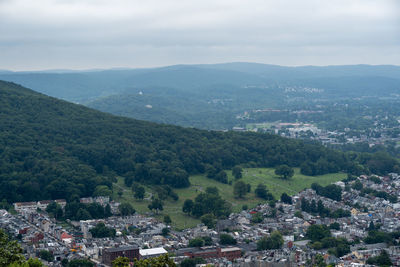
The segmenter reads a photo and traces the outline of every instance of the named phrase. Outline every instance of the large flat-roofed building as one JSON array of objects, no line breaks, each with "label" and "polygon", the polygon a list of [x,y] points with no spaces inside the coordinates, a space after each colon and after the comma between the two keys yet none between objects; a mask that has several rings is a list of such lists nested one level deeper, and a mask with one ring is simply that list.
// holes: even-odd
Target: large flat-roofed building
[{"label": "large flat-roofed building", "polygon": [[35,202],[16,202],[18,203],[14,203],[14,209],[18,212],[22,211],[23,210],[36,210],[37,208],[37,203]]},{"label": "large flat-roofed building", "polygon": [[199,257],[204,259],[211,258],[221,258],[223,257],[228,259],[231,260],[242,257],[241,256],[241,249],[237,247],[228,247],[224,248],[214,247],[202,247],[200,248],[192,249],[185,252],[184,251],[184,255],[189,257],[191,258],[195,258]]},{"label": "large flat-roofed building", "polygon": [[[40,200],[42,201],[34,202],[18,202],[14,203],[14,207],[15,211],[20,212],[22,211],[35,210],[38,208],[45,210],[49,204],[53,202],[53,201],[53,200]],[[66,200],[64,199],[56,199],[58,200],[54,200],[54,203],[55,202],[61,206],[63,209],[66,205]]]},{"label": "large flat-roofed building", "polygon": [[141,259],[145,259],[155,257],[157,257],[169,253],[162,247],[158,247],[160,248],[141,249],[139,250],[140,258]]},{"label": "large flat-roofed building", "polygon": [[133,246],[128,246],[111,248],[107,248],[103,250],[102,261],[105,265],[111,266],[113,261],[117,258],[120,257],[127,257],[132,262],[135,258],[138,259],[140,258],[139,249],[139,247],[135,245],[131,245]]},{"label": "large flat-roofed building", "polygon": [[234,259],[239,258],[242,256],[242,252],[240,248],[236,247],[230,247],[226,248],[221,248],[219,251],[219,256],[222,257],[227,258],[227,259],[232,261]]}]

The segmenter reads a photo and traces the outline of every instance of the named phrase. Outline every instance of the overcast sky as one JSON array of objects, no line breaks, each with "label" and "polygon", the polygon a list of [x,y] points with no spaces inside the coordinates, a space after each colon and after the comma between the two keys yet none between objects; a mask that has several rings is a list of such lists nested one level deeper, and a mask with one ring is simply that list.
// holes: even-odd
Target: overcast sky
[{"label": "overcast sky", "polygon": [[19,70],[111,68],[118,67],[147,67],[177,64],[210,63],[242,61],[284,65],[388,64],[400,65],[400,1],[396,0],[216,0],[38,0],[0,0],[0,69]]}]

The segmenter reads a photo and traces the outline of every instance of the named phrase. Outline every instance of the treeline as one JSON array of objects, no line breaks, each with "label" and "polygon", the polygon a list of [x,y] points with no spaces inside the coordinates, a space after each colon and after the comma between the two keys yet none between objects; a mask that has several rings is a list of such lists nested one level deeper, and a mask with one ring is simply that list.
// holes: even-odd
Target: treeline
[{"label": "treeline", "polygon": [[368,236],[364,238],[364,242],[368,244],[382,243],[386,243],[390,245],[399,245],[398,239],[400,238],[400,232],[398,231],[389,233],[377,230],[378,229],[373,229],[368,231]]},{"label": "treeline", "polygon": [[363,188],[360,193],[360,196],[365,196],[366,194],[377,197],[382,198],[386,200],[388,200],[392,203],[396,203],[398,199],[396,195],[392,195],[384,191],[378,191],[371,188]]},{"label": "treeline", "polygon": [[106,218],[112,216],[111,208],[109,204],[104,207],[97,203],[92,203],[86,204],[75,201],[73,202],[68,202],[63,210],[60,205],[55,202],[49,204],[46,209],[47,212],[57,219],[67,219],[79,221],[80,220],[99,219]]},{"label": "treeline", "polygon": [[198,195],[197,196],[194,201],[190,199],[185,200],[182,209],[183,212],[198,218],[206,215],[210,215],[214,218],[220,218],[227,217],[231,212],[231,204],[220,197],[218,188],[214,187],[207,187],[206,190]]},{"label": "treeline", "polygon": [[317,203],[314,199],[310,202],[303,198],[301,201],[301,210],[310,213],[314,214],[318,214],[322,217],[339,218],[345,217],[349,217],[351,216],[351,212],[347,210],[344,210],[340,208],[333,211],[325,207],[322,201],[320,199]]},{"label": "treeline", "polygon": [[[0,199],[5,199],[9,202],[64,198],[68,200],[86,196],[92,196],[97,186],[104,185],[111,189],[116,176],[124,176],[128,184],[135,182],[160,185],[168,185],[179,188],[189,186],[189,175],[209,171],[230,169],[238,164],[247,167],[273,167],[285,164],[292,167],[298,167],[307,162],[329,162],[330,168],[325,168],[318,173],[325,173],[339,170],[354,173],[354,170],[365,169],[369,166],[359,166],[358,154],[347,154],[329,149],[317,144],[306,144],[298,140],[291,140],[268,134],[205,131],[151,123],[113,116],[39,94],[14,84],[0,81]],[[389,173],[393,166],[383,165]],[[374,164],[380,166],[379,157]]]},{"label": "treeline", "polygon": [[324,187],[320,185],[317,183],[313,183],[311,186],[311,187],[317,194],[336,201],[341,201],[342,197],[342,191],[341,187],[334,184],[331,184]]},{"label": "treeline", "polygon": [[335,257],[340,257],[350,252],[350,243],[344,238],[337,238],[333,237],[330,230],[327,225],[318,225],[314,224],[309,227],[306,232],[306,238],[311,239],[311,247],[318,250],[323,249],[328,249],[328,253],[337,256]]},{"label": "treeline", "polygon": [[[360,180],[356,180],[352,185],[351,187],[356,190],[360,191],[360,196],[364,196],[368,195],[381,198],[388,200],[392,203],[396,203],[398,200],[397,196],[395,195],[390,194],[384,191],[380,191],[367,187],[364,188],[362,183]],[[377,177],[373,176],[368,178],[368,180],[372,181],[377,184],[379,184],[383,182]],[[353,179],[352,176],[351,179]]]}]

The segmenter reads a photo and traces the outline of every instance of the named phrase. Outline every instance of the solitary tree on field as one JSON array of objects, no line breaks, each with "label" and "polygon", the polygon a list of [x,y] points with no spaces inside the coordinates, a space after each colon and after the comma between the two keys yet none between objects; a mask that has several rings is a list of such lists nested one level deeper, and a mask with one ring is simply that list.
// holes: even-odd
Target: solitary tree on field
[{"label": "solitary tree on field", "polygon": [[139,186],[136,186],[132,188],[133,190],[135,199],[140,199],[140,200],[144,199],[145,193],[145,188],[143,186],[137,185]]},{"label": "solitary tree on field", "polygon": [[246,195],[247,191],[247,186],[243,181],[239,181],[234,184],[233,192],[236,199],[237,198],[242,198]]},{"label": "solitary tree on field", "polygon": [[151,210],[155,210],[157,214],[159,210],[160,211],[163,210],[163,204],[161,200],[157,198],[156,198],[152,200],[151,204],[148,205],[148,208]]},{"label": "solitary tree on field", "polygon": [[286,179],[291,178],[294,174],[294,169],[286,165],[279,165],[275,170],[275,174],[280,176],[284,179]]},{"label": "solitary tree on field", "polygon": [[182,210],[183,212],[188,214],[191,213],[193,208],[194,204],[193,200],[189,199],[186,199],[183,205]]},{"label": "solitary tree on field", "polygon": [[236,178],[234,179],[238,179],[242,178],[242,168],[238,166],[236,166],[232,168],[232,175]]}]

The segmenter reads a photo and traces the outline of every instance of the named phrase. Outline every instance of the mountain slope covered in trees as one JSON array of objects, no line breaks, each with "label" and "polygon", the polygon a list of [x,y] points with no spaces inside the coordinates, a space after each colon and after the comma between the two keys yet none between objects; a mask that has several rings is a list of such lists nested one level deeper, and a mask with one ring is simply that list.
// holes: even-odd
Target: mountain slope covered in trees
[{"label": "mountain slope covered in trees", "polygon": [[[274,135],[250,133],[219,132],[190,129],[135,120],[111,115],[43,95],[9,82],[0,82],[0,199],[6,199],[10,202],[32,200],[66,198],[71,199],[83,196],[91,196],[98,185],[106,185],[110,188],[117,174],[131,181],[153,184],[166,184],[176,187],[185,187],[189,185],[188,174],[203,173],[208,169],[228,169],[239,164],[247,166],[271,167],[283,164],[291,166],[303,166],[308,169],[318,169],[318,174],[341,171],[356,172],[367,169],[372,161],[379,168],[380,158],[375,159],[373,155],[346,154],[328,149],[319,145],[306,144],[300,141],[286,139]],[[398,162],[385,159],[385,164],[380,171],[391,171]]]}]

